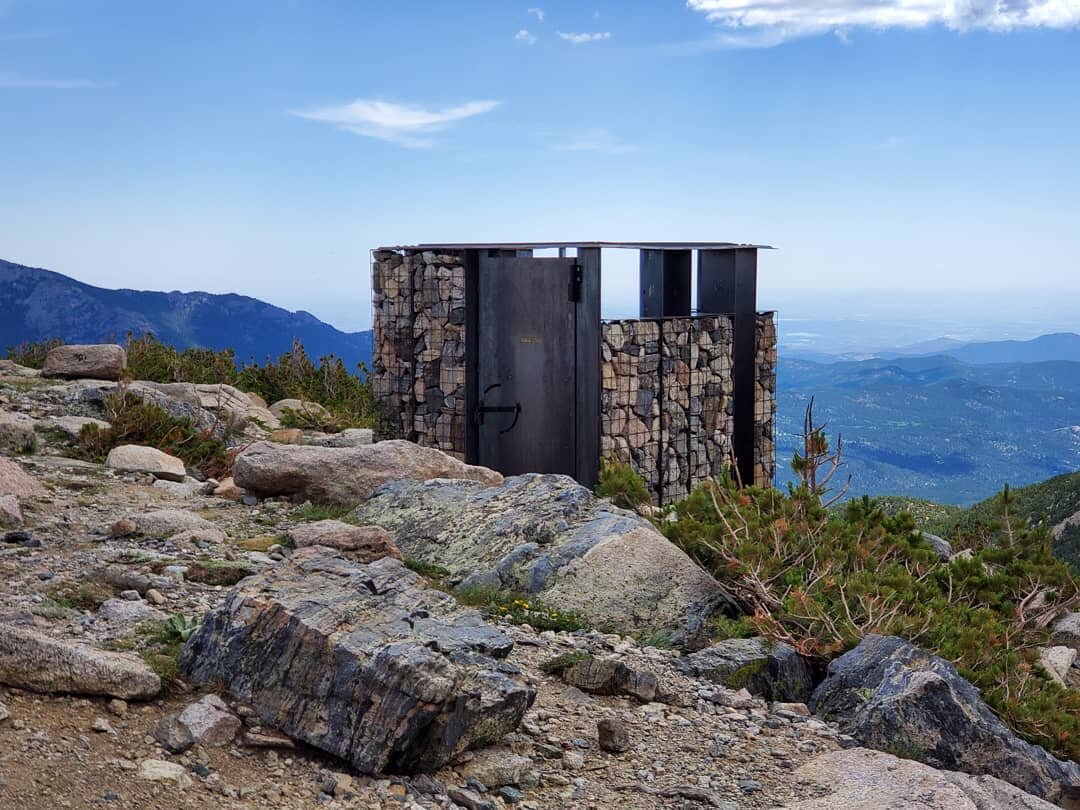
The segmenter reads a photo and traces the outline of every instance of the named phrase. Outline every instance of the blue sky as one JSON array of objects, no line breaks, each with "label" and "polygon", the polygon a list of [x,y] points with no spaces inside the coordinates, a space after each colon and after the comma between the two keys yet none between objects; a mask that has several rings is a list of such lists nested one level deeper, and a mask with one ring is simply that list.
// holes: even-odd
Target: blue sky
[{"label": "blue sky", "polygon": [[[445,240],[674,239],[756,241],[780,247],[761,261],[762,304],[802,314],[814,302],[844,301],[845,308],[918,308],[920,300],[1031,319],[1031,307],[1049,302],[1068,320],[1080,305],[1080,0],[837,0],[827,6],[808,0],[651,0],[647,2],[469,2],[269,0],[161,3],[90,0],[0,0],[0,258],[57,270],[101,286],[242,292],[355,329],[370,324],[369,251],[380,244]],[[607,308],[632,309],[635,268],[615,257],[605,278]]]}]

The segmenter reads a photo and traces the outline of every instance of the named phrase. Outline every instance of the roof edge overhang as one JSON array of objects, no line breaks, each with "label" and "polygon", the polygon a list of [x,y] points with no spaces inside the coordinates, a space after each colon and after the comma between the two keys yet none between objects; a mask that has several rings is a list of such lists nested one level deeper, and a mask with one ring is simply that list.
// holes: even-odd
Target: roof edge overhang
[{"label": "roof edge overhang", "polygon": [[376,250],[415,251],[438,250],[529,250],[571,248],[577,249],[584,248],[658,250],[735,250],[746,249],[775,250],[774,246],[759,244],[728,242],[622,242],[600,241],[570,241],[562,242],[464,243],[423,243],[380,247]]}]

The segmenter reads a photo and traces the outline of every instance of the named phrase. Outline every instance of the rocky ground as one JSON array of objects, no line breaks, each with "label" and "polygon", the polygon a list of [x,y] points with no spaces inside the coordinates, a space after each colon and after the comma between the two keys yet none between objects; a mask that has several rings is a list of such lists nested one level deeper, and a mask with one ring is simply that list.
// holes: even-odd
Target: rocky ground
[{"label": "rocky ground", "polygon": [[[292,529],[327,515],[285,496],[256,498],[220,482],[169,481],[151,472],[126,471],[74,458],[74,418],[101,418],[97,383],[44,379],[12,366],[0,367],[0,466],[0,497],[26,474],[44,489],[17,498],[19,517],[0,530],[0,808],[69,808],[108,806],[124,808],[253,807],[675,808],[868,807],[855,793],[831,798],[848,766],[822,757],[848,756],[857,743],[811,715],[803,703],[772,703],[688,673],[677,650],[643,646],[630,637],[581,631],[555,634],[495,620],[514,646],[498,667],[536,695],[517,728],[492,746],[464,753],[433,773],[407,776],[358,774],[342,761],[264,726],[253,708],[224,693],[222,703],[197,703],[207,694],[167,667],[179,646],[179,636],[162,638],[162,622],[180,615],[178,634],[192,621],[222,607],[234,582],[246,575],[276,570],[294,554],[287,539]],[[78,643],[78,650],[111,651],[152,660],[167,682],[158,697],[122,701],[107,682],[97,695],[17,688],[3,657],[18,657],[19,631]],[[883,787],[874,810],[886,807],[1050,807],[1037,799],[1002,800],[1003,782],[986,788],[993,801],[976,803],[970,784],[957,787],[930,768],[908,762],[924,795],[948,799],[890,801]],[[609,668],[622,663],[636,685],[609,689],[571,671],[547,673],[544,664],[561,655],[580,661],[585,653]],[[857,750],[863,781],[897,770],[886,755]],[[270,434],[254,420],[247,430],[248,441]],[[197,718],[178,730],[176,716]],[[61,666],[46,653],[40,667]]]}]

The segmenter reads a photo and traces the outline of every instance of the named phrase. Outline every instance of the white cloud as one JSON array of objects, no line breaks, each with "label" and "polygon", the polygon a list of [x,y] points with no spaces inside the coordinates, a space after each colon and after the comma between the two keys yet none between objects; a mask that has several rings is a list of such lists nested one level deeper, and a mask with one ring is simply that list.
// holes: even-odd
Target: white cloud
[{"label": "white cloud", "polygon": [[56,89],[60,90],[77,89],[98,89],[112,86],[112,83],[83,79],[51,79],[25,76],[14,74],[0,74],[0,88],[39,89]]},{"label": "white cloud", "polygon": [[599,152],[611,154],[623,154],[636,151],[636,147],[619,141],[609,131],[602,129],[595,129],[576,134],[554,146],[557,151],[574,152]]},{"label": "white cloud", "polygon": [[611,32],[581,33],[574,33],[558,32],[559,37],[575,45],[606,40],[611,38]]},{"label": "white cloud", "polygon": [[527,9],[527,13],[536,17],[539,22],[543,22],[545,18],[545,13],[544,9],[535,7]]},{"label": "white cloud", "polygon": [[538,38],[526,29],[521,29],[515,34],[514,39],[516,41],[522,41],[529,45],[533,45],[537,42]]},{"label": "white cloud", "polygon": [[882,29],[893,28],[919,28],[940,24],[957,31],[976,29],[1007,31],[1019,28],[1069,28],[1080,25],[1080,3],[1075,0],[831,0],[827,3],[816,0],[686,0],[687,8],[705,14],[709,20],[731,29],[729,44],[757,47],[797,37],[837,30],[846,32],[855,27]]},{"label": "white cloud", "polygon": [[453,107],[436,110],[430,110],[419,106],[372,100],[359,99],[351,103],[335,106],[316,107],[291,113],[305,119],[330,124],[340,129],[356,134],[380,139],[411,147],[425,147],[433,145],[431,134],[445,128],[452,123],[491,111],[498,105],[498,101],[472,101]]}]

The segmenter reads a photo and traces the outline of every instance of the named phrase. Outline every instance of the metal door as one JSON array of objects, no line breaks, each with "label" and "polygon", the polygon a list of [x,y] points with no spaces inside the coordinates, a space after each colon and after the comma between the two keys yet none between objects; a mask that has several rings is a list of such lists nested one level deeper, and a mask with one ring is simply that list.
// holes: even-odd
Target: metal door
[{"label": "metal door", "polygon": [[576,407],[575,366],[577,359],[577,331],[576,316],[580,271],[575,258],[483,257],[477,277],[478,308],[477,329],[478,400],[473,417],[478,439],[478,463],[509,475],[533,472],[575,475]]}]

